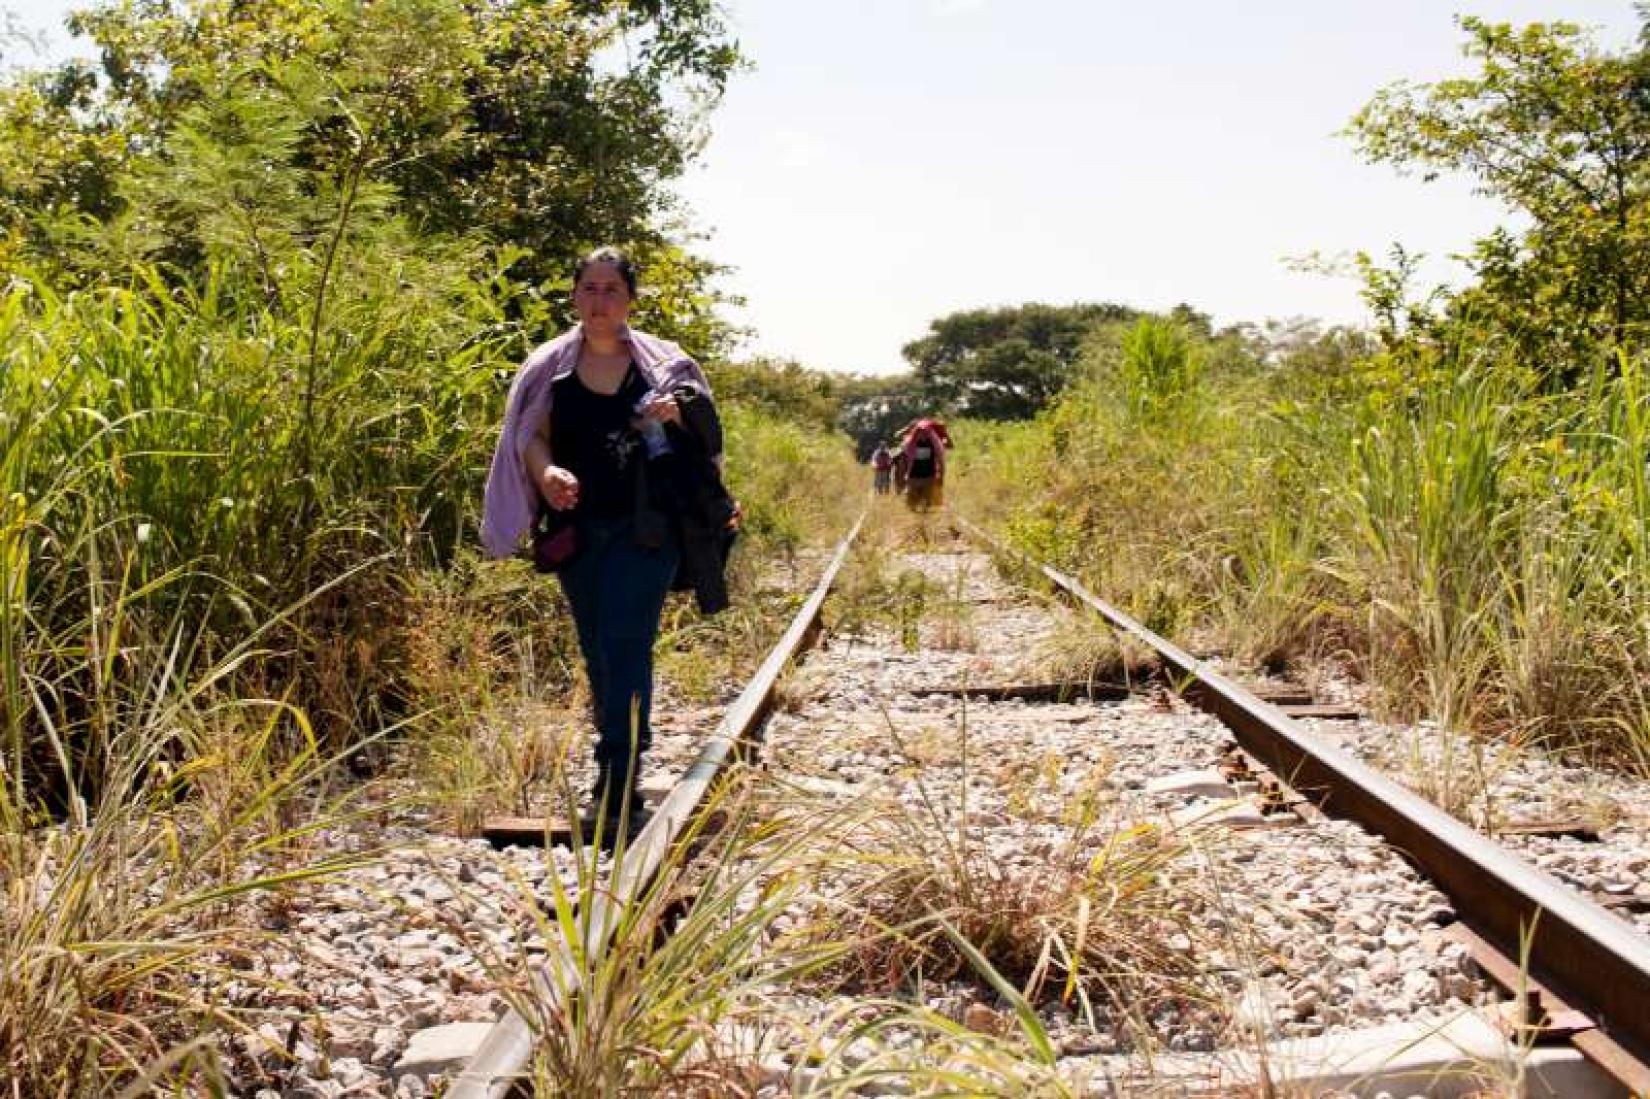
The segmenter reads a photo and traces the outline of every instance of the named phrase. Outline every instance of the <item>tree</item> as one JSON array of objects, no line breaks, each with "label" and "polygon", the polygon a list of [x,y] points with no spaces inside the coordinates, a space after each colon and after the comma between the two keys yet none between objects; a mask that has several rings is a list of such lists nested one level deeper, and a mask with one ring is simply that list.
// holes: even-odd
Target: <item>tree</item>
[{"label": "tree", "polygon": [[1487,323],[1512,337],[1534,359],[1561,352],[1570,362],[1602,343],[1621,350],[1640,339],[1650,312],[1650,57],[1643,49],[1619,56],[1603,53],[1575,25],[1559,23],[1514,27],[1464,17],[1465,53],[1480,65],[1475,76],[1420,85],[1401,83],[1381,90],[1354,119],[1349,130],[1367,159],[1421,170],[1427,180],[1446,170],[1473,176],[1479,191],[1530,217],[1530,228],[1519,233],[1502,228],[1478,243],[1471,258],[1480,282],[1455,303],[1454,314]]},{"label": "tree", "polygon": [[[96,82],[89,69],[71,64],[52,74],[29,74],[0,89],[0,266],[5,266],[30,243],[31,229],[39,219],[77,213],[103,217],[115,209],[114,178],[125,152],[125,141],[118,135],[92,127],[65,125],[64,118],[84,109]],[[32,243],[41,243],[36,233]]]},{"label": "tree", "polygon": [[708,373],[717,397],[763,409],[776,417],[811,426],[828,432],[835,428],[840,406],[838,395],[841,380],[838,376],[807,369],[795,361],[759,358],[748,361],[719,363],[709,366]]},{"label": "tree", "polygon": [[[95,70],[79,61],[17,83],[0,98],[0,147],[26,136],[26,148],[0,155],[0,230],[29,231],[51,252],[50,226],[68,214],[107,221],[130,206],[119,199],[116,175],[173,159],[181,126],[228,97],[296,100],[318,87],[323,108],[292,136],[290,164],[337,176],[342,166],[359,163],[364,138],[373,146],[367,179],[394,192],[399,212],[420,232],[485,237],[517,250],[517,278],[552,291],[561,288],[572,258],[598,241],[628,244],[678,282],[664,286],[665,312],[701,325],[709,300],[698,301],[716,267],[684,257],[668,238],[675,207],[665,184],[681,173],[702,145],[703,120],[741,59],[714,0],[394,0],[130,0],[76,12],[70,28],[96,42],[101,58]],[[199,252],[183,224],[175,227],[185,231],[168,258],[183,263]]]},{"label": "tree", "polygon": [[897,430],[918,417],[935,411],[935,406],[923,387],[922,380],[912,373],[889,376],[869,376],[854,378],[840,383],[840,407],[838,426],[854,439],[857,457],[862,461],[868,459],[879,441],[890,441]]},{"label": "tree", "polygon": [[926,398],[934,406],[962,415],[996,419],[1025,419],[1047,405],[1070,381],[1085,335],[1098,323],[1133,318],[1134,310],[1110,303],[1061,306],[1031,303],[1020,306],[959,312],[934,320],[927,335],[907,345],[901,352],[912,365]]}]

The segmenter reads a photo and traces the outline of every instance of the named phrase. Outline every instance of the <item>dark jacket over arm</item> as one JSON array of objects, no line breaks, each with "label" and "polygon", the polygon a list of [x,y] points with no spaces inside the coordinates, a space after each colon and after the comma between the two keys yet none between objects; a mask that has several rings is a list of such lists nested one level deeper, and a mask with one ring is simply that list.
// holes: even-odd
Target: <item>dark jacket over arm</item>
[{"label": "dark jacket over arm", "polygon": [[725,574],[726,559],[735,536],[728,526],[735,512],[734,501],[726,489],[715,459],[722,454],[723,434],[719,416],[711,399],[698,389],[685,385],[673,391],[683,416],[680,427],[669,425],[674,460],[667,463],[674,517],[681,537],[681,561],[673,588],[679,590],[693,589],[699,609],[706,614],[716,614],[729,605]]}]

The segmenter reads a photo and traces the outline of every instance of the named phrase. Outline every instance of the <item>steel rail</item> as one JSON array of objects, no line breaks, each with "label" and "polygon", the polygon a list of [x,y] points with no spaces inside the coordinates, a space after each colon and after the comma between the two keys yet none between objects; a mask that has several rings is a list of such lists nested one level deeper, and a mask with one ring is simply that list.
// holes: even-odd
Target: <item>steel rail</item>
[{"label": "steel rail", "polygon": [[[817,636],[823,604],[866,519],[863,512],[837,548],[817,585],[680,780],[674,786],[615,866],[610,890],[598,891],[576,922],[581,928],[583,956],[594,957],[605,951],[628,906],[648,890],[676,839],[684,832],[737,746],[750,740],[770,710],[777,681],[785,669]],[[446,1092],[449,1099],[502,1099],[520,1080],[532,1056],[534,1036],[531,1024],[513,1008],[507,1008]],[[579,989],[579,973],[573,946],[562,941],[532,977],[535,994],[549,1010],[562,1010]]]},{"label": "steel rail", "polygon": [[1602,1058],[1577,1045],[1633,1090],[1650,1092],[1650,940],[1632,926],[1321,738],[1086,589],[1080,582],[999,541],[983,529],[953,513],[950,518],[971,537],[1007,557],[1018,559],[1097,614],[1113,629],[1151,648],[1188,685],[1181,693],[1230,727],[1239,743],[1297,791],[1313,799],[1326,813],[1353,821],[1384,837],[1424,871],[1451,898],[1462,921],[1512,958],[1528,956],[1532,974],[1586,1013],[1599,1031],[1594,1037],[1621,1046],[1618,1054]]}]

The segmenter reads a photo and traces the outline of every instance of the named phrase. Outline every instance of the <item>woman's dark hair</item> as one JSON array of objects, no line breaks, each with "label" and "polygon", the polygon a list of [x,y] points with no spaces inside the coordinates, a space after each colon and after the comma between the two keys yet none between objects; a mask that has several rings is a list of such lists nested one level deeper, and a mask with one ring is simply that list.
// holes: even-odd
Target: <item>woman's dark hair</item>
[{"label": "woman's dark hair", "polygon": [[634,261],[623,251],[615,247],[603,246],[595,249],[578,260],[574,270],[574,282],[575,288],[586,270],[596,264],[612,264],[624,280],[631,298],[636,298],[638,289],[638,270]]}]

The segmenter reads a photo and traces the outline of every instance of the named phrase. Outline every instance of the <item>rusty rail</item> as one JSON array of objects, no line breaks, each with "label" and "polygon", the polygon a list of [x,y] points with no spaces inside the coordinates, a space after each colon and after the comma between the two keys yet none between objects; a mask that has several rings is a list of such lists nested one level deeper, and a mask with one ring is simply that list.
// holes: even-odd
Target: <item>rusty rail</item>
[{"label": "rusty rail", "polygon": [[1593,1027],[1591,1038],[1577,1047],[1636,1093],[1650,1094],[1650,941],[1628,924],[1303,727],[1083,587],[1077,580],[1030,558],[953,513],[957,527],[1000,554],[1021,561],[1098,615],[1114,630],[1152,648],[1177,677],[1185,681],[1184,697],[1226,724],[1243,747],[1330,815],[1351,820],[1384,837],[1426,873],[1451,899],[1463,922],[1510,957],[1529,956],[1531,975],[1586,1013]]},{"label": "rusty rail", "polygon": [[[646,892],[678,837],[685,831],[735,747],[751,739],[771,707],[775,687],[782,672],[817,636],[823,604],[864,522],[864,513],[839,543],[818,584],[695,759],[615,866],[610,890],[599,891],[577,920],[586,957],[604,952],[627,906]],[[531,1024],[512,1008],[508,1007],[446,1093],[449,1099],[502,1099],[519,1081],[532,1056],[534,1037]],[[559,1010],[578,992],[579,976],[572,945],[562,942],[532,979],[536,994],[549,1010]]]}]

